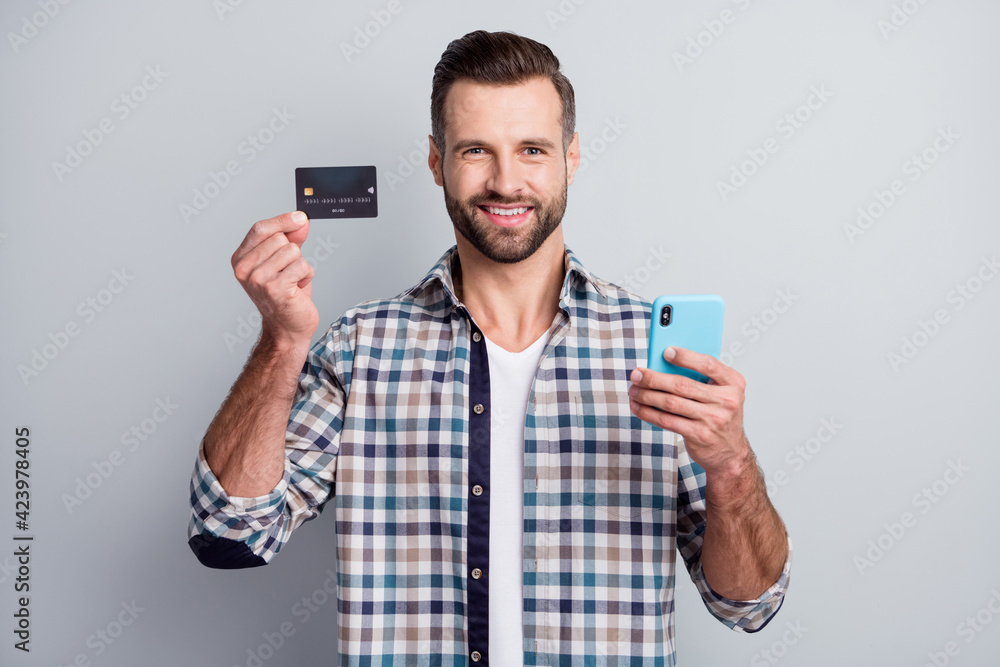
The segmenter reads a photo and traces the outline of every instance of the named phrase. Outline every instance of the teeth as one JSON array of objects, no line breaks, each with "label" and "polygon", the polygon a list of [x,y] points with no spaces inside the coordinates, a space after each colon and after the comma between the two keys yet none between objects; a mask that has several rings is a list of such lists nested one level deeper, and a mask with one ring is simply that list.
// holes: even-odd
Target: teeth
[{"label": "teeth", "polygon": [[530,207],[523,207],[511,209],[505,209],[487,206],[485,208],[492,214],[496,215],[507,216],[517,215],[522,214],[529,210]]}]

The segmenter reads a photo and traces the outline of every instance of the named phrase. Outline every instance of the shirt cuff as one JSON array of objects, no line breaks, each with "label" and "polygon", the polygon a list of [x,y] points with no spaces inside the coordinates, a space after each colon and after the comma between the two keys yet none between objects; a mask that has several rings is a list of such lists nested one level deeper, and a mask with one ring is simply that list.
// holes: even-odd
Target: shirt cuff
[{"label": "shirt cuff", "polygon": [[285,502],[285,495],[289,481],[287,465],[282,478],[270,493],[256,497],[241,497],[228,495],[207,463],[203,443],[199,448],[197,461],[191,483],[192,520],[189,529],[189,538],[198,535],[210,535],[248,542],[254,542],[256,537],[265,532],[281,518]]},{"label": "shirt cuff", "polygon": [[789,582],[792,559],[792,542],[788,537],[788,554],[781,573],[777,581],[758,597],[751,600],[733,600],[717,593],[711,589],[703,572],[700,558],[691,572],[691,576],[706,606],[712,615],[735,631],[752,633],[761,630],[777,612],[783,601]]}]

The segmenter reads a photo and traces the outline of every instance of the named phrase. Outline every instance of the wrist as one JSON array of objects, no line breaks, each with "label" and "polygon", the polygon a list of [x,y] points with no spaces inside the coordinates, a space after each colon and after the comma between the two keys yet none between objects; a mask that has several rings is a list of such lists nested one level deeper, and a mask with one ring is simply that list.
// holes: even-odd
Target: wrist
[{"label": "wrist", "polygon": [[706,504],[710,507],[721,511],[750,510],[758,505],[757,500],[763,486],[760,470],[753,452],[748,446],[744,454],[736,458],[724,469],[706,473]]},{"label": "wrist", "polygon": [[309,350],[312,335],[291,334],[286,331],[277,332],[265,323],[262,327],[261,334],[256,347],[258,351],[278,359],[299,359],[303,362]]},{"label": "wrist", "polygon": [[255,374],[259,375],[272,390],[283,396],[287,395],[290,400],[295,394],[300,376],[309,353],[309,340],[293,340],[286,338],[276,338],[267,327],[262,329],[261,335],[247,362],[247,369],[253,369]]}]

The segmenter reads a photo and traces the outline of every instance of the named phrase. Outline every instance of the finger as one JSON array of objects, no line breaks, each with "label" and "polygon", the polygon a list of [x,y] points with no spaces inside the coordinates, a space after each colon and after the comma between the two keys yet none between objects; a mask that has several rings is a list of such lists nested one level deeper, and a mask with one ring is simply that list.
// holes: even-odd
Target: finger
[{"label": "finger", "polygon": [[629,396],[632,401],[642,406],[647,406],[662,411],[694,419],[705,413],[706,403],[696,401],[683,396],[658,390],[644,388],[637,385],[629,388]]},{"label": "finger", "polygon": [[713,356],[699,353],[685,348],[671,346],[664,350],[663,357],[667,362],[695,371],[713,380],[720,385],[738,385],[742,380],[742,376],[732,368],[724,364]]},{"label": "finger", "polygon": [[[294,244],[286,243],[279,248],[268,258],[253,269],[248,278],[248,283],[254,288],[259,290],[272,291],[274,287],[285,287],[288,281],[282,273],[287,268],[302,257],[300,249]],[[273,286],[271,290],[267,289],[269,285]],[[302,277],[300,276],[295,282]]]},{"label": "finger", "polygon": [[283,269],[280,274],[282,279],[290,283],[294,281],[299,288],[303,288],[310,283],[314,276],[314,268],[305,258],[301,256]]},{"label": "finger", "polygon": [[[263,240],[279,232],[287,234],[292,233],[300,247],[308,231],[308,219],[302,211],[293,211],[276,217],[259,221],[253,225],[236,251],[233,256],[233,266],[253,248],[260,244]],[[300,231],[305,227],[305,232]]]},{"label": "finger", "polygon": [[262,241],[256,246],[248,250],[238,261],[234,268],[234,273],[239,282],[245,282],[256,267],[263,263],[269,258],[281,247],[290,244],[285,234],[277,232]]},{"label": "finger", "polygon": [[634,385],[661,392],[666,392],[704,403],[713,402],[713,390],[708,388],[706,384],[684,376],[654,371],[644,368],[636,368],[630,376]]},{"label": "finger", "polygon": [[687,438],[694,430],[695,422],[689,418],[660,410],[653,407],[632,401],[630,407],[633,413],[639,418],[646,422],[672,432],[677,433]]}]

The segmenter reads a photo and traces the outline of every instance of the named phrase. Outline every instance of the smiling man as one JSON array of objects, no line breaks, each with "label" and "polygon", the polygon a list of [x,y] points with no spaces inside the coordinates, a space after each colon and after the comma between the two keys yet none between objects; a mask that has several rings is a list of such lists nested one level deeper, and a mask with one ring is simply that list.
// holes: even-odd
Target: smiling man
[{"label": "smiling man", "polygon": [[336,516],[340,664],[447,665],[675,665],[673,617],[677,552],[711,613],[731,628],[753,633],[776,614],[788,586],[791,552],[783,524],[771,504],[743,428],[744,378],[712,357],[668,348],[668,359],[711,377],[708,385],[639,368],[646,355],[651,302],[592,275],[564,243],[561,222],[580,157],[572,87],[548,47],[514,34],[477,31],[451,43],[435,69],[431,98],[432,142],[428,162],[456,231],[456,242],[416,285],[395,297],[364,302],[346,313],[310,348],[319,319],[311,297],[312,269],[300,253],[310,223],[298,211],[255,223],[232,258],[235,275],[262,313],[262,336],[202,442],[192,481],[190,545],[204,565],[247,568],[269,562],[297,528],[331,503]]}]

